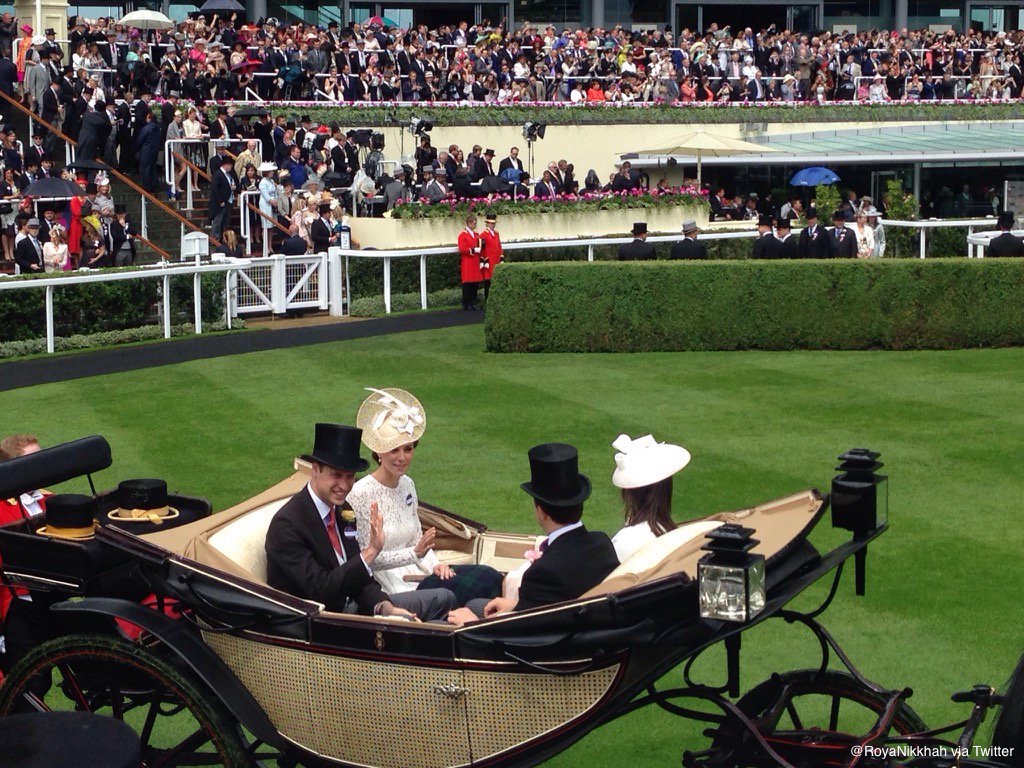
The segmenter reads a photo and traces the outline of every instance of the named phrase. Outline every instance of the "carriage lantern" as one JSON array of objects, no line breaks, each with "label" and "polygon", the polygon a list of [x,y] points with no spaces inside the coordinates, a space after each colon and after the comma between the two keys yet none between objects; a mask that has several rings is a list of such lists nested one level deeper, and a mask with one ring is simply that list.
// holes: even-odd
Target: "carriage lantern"
[{"label": "carriage lantern", "polygon": [[888,491],[887,476],[877,474],[877,470],[885,465],[878,460],[880,453],[864,448],[854,448],[839,456],[840,464],[836,469],[842,472],[832,480],[831,493],[832,525],[836,527],[851,531],[856,535],[862,535],[886,523],[888,514]]},{"label": "carriage lantern", "polygon": [[699,600],[701,617],[723,621],[744,622],[750,620],[764,609],[766,596],[764,556],[749,551],[760,542],[750,537],[754,530],[735,524],[725,524],[706,534],[709,541],[702,549],[708,552],[698,563]]}]

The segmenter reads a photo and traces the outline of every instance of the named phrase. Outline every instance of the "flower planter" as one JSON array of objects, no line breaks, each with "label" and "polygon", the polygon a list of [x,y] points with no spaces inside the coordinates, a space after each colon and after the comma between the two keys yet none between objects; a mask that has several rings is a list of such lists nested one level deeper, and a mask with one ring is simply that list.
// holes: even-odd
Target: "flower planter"
[{"label": "flower planter", "polygon": [[[589,238],[628,235],[634,222],[646,222],[651,235],[680,233],[683,220],[694,219],[701,228],[708,224],[708,206],[699,204],[668,207],[602,210],[582,212],[502,215],[498,217],[497,228],[504,242]],[[389,218],[355,218],[351,220],[353,237],[363,248],[392,249],[453,246],[464,224],[462,217],[393,220]],[[478,213],[479,227],[483,226],[483,207]]]}]

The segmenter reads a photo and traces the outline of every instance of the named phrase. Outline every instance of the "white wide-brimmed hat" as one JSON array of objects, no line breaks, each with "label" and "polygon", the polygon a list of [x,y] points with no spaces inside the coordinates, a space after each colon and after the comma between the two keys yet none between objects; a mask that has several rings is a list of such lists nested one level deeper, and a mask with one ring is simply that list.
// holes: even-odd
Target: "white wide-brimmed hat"
[{"label": "white wide-brimmed hat", "polygon": [[691,459],[691,455],[685,448],[673,444],[657,442],[651,434],[634,439],[622,433],[612,444],[617,452],[615,456],[616,467],[612,479],[613,484],[620,488],[638,488],[650,485],[670,477],[685,467]]},{"label": "white wide-brimmed hat", "polygon": [[418,399],[406,390],[395,388],[380,389],[366,388],[372,394],[363,401],[357,414],[356,426],[362,430],[362,442],[373,452],[379,454],[386,453],[396,448],[420,440],[425,430],[426,418],[422,405]]},{"label": "white wide-brimmed hat", "polygon": [[259,165],[257,170],[259,174],[266,173],[276,172],[278,168],[276,164],[269,162],[264,162]]}]

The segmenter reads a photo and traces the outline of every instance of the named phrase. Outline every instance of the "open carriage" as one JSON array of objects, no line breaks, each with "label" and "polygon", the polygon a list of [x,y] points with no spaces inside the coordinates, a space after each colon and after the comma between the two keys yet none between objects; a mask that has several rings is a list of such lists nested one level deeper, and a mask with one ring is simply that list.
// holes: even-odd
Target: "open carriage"
[{"label": "open carriage", "polygon": [[[132,724],[142,738],[146,765],[330,765],[394,767],[536,765],[604,723],[650,704],[710,723],[711,748],[683,756],[687,765],[883,765],[896,761],[852,754],[851,746],[888,744],[892,738],[939,744],[906,702],[908,691],[889,691],[863,679],[816,618],[834,597],[845,562],[854,557],[858,593],[863,591],[866,547],[885,530],[884,487],[873,460],[864,453],[834,484],[832,523],[853,533],[849,540],[827,553],[818,552],[807,539],[828,511],[829,499],[811,489],[756,506],[688,522],[644,548],[577,600],[488,619],[462,627],[335,613],[267,586],[264,544],[275,511],[307,482],[309,468],[296,460],[293,474],[263,493],[215,516],[200,498],[171,497],[181,515],[169,523],[102,523],[92,540],[76,542],[41,537],[27,520],[0,529],[4,583],[28,588],[39,607],[48,606],[47,641],[21,659],[0,687],[0,713],[71,708],[113,715]],[[739,697],[739,640],[744,629],[773,617],[806,625],[821,642],[821,668],[775,675]],[[499,532],[429,505],[420,506],[421,520],[439,531],[435,549],[443,562],[487,564],[505,572],[519,565],[536,538]],[[111,464],[109,444],[94,436],[0,464],[0,498],[102,470]],[[698,566],[709,533],[734,522],[753,530],[752,568],[732,553],[740,577],[738,599],[718,604]],[[727,683],[718,689],[690,681],[690,664],[705,649],[721,642],[728,651]],[[1024,669],[1019,668],[996,729],[1002,744],[1019,748]],[[826,576],[835,580],[825,603],[811,614],[794,613],[786,606],[805,589]],[[802,696],[829,696],[833,703],[824,722],[808,723],[797,714]],[[868,735],[842,733],[843,715],[851,706],[870,712],[875,724]],[[683,687],[658,691],[653,684],[673,667],[686,661]],[[973,692],[976,713],[1003,702],[990,690]],[[98,494],[103,517],[116,504],[109,494]],[[827,669],[833,653],[849,671]],[[763,567],[763,601],[755,581]]]}]

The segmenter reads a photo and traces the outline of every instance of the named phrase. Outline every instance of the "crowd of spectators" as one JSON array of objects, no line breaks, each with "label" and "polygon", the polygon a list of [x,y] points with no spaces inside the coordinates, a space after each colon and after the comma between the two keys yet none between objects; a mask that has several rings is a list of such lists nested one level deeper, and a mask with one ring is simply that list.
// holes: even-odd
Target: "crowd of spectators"
[{"label": "crowd of spectators", "polygon": [[632,30],[621,28],[557,29],[526,24],[515,30],[491,23],[400,29],[377,23],[317,26],[268,18],[253,22],[216,16],[191,19],[166,32],[128,29],[109,18],[71,20],[66,56],[51,29],[39,35],[8,17],[0,20],[0,50],[6,48],[15,66],[0,68],[0,77],[21,82],[35,108],[41,108],[48,81],[60,81],[65,106],[87,88],[90,102],[116,93],[147,92],[162,100],[173,96],[198,106],[212,100],[309,99],[342,102],[436,101],[597,103],[602,102],[689,102],[977,99],[1020,98],[1024,84],[1020,55],[1021,33],[864,30],[852,32],[733,29],[712,24],[706,31]]}]

